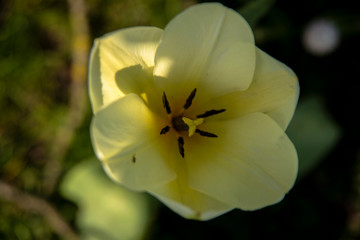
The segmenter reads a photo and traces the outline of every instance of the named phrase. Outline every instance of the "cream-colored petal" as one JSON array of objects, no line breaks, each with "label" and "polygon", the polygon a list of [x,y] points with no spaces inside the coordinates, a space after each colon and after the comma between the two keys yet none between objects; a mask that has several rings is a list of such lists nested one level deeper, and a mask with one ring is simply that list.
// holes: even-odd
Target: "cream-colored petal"
[{"label": "cream-colored petal", "polygon": [[162,202],[172,210],[185,218],[199,220],[209,220],[216,217],[221,215],[233,209],[234,207],[228,205],[200,192],[194,190],[186,186],[179,187],[178,179],[169,183],[159,187],[151,189],[149,193],[155,196]]},{"label": "cream-colored petal", "polygon": [[299,94],[299,86],[297,78],[293,71],[285,65],[267,54],[258,48],[256,54],[256,68],[253,82],[247,90],[231,93],[220,97],[214,98],[202,105],[196,105],[189,109],[192,113],[200,113],[210,109],[226,109],[226,112],[220,114],[214,118],[221,120],[236,118],[250,113],[259,112],[267,114],[274,120],[285,130],[289,123],[292,117],[296,107]]},{"label": "cream-colored petal", "polygon": [[100,72],[100,68],[99,49],[99,42],[95,41],[90,53],[89,64],[89,74],[88,72],[89,78],[89,94],[91,106],[94,113],[98,111],[98,110],[103,104],[103,97],[101,89],[102,88]]},{"label": "cream-colored petal", "polygon": [[[100,38],[96,39],[93,47],[91,53],[89,68],[89,89],[93,112],[97,112],[101,106],[106,105],[114,101],[127,94],[131,88],[132,81],[127,83],[125,89],[121,89],[116,82],[121,76],[121,71],[128,68],[134,67],[132,70],[140,71],[138,75],[143,75],[147,76],[149,69],[154,66],[154,56],[163,31],[154,27],[134,27],[117,31],[107,34]],[[137,85],[133,88],[137,89]],[[136,68],[133,66],[139,66]]]},{"label": "cream-colored petal", "polygon": [[140,65],[133,65],[135,66],[128,67],[118,71],[115,75],[115,80],[118,87],[122,92],[124,94],[134,93],[140,96],[152,111],[157,114],[161,115],[166,113],[164,109],[162,104],[161,93],[158,89],[154,83],[153,78],[153,68],[144,68]]},{"label": "cream-colored petal", "polygon": [[144,103],[142,99],[136,94],[129,94],[124,97],[108,105],[100,110],[93,118],[91,126],[91,134],[93,146],[97,157],[101,160],[105,170],[112,179],[131,189],[138,190],[143,190],[147,188],[162,185],[174,179],[176,175],[169,166],[166,160],[167,148],[166,142],[161,138],[160,134],[161,128],[166,125],[152,113]]},{"label": "cream-colored petal", "polygon": [[166,27],[164,31],[163,37],[156,53],[154,73],[156,84],[170,96],[177,100],[176,105],[182,105],[187,97],[186,94],[191,92],[196,86],[200,91],[197,93],[200,99],[201,95],[206,96],[217,96],[234,91],[247,89],[252,79],[255,66],[255,49],[252,31],[246,21],[236,12],[218,3],[206,3],[204,4],[199,4],[189,8],[175,17]]},{"label": "cream-colored petal", "polygon": [[[259,111],[267,114],[273,119],[284,129],[286,129],[294,113],[297,103],[300,91],[297,77],[293,71],[287,66],[259,49],[257,49],[257,63],[253,82],[248,90],[243,93],[244,95],[238,100],[243,102],[241,107],[242,111],[251,112]],[[247,98],[250,94],[252,98]]]},{"label": "cream-colored petal", "polygon": [[260,113],[254,113],[240,118],[226,121],[210,121],[203,124],[203,130],[216,134],[218,138],[210,138],[194,135],[185,149],[185,158],[189,173],[189,186],[214,198],[231,206],[245,210],[255,210],[276,203],[281,200],[294,184],[297,175],[298,165],[296,150],[281,128],[271,118],[264,114]]},{"label": "cream-colored petal", "polygon": [[[179,153],[178,144],[176,137],[172,135],[164,134],[163,137],[165,137],[166,144],[168,151],[166,158],[174,171],[177,175],[176,179],[166,184],[160,186],[147,188],[146,191],[155,196],[171,209],[183,217],[191,219],[206,220],[213,218],[233,209],[234,207],[221,202],[207,195],[190,188],[188,184],[188,170],[184,160]],[[187,149],[189,142],[185,140],[184,148]]]}]

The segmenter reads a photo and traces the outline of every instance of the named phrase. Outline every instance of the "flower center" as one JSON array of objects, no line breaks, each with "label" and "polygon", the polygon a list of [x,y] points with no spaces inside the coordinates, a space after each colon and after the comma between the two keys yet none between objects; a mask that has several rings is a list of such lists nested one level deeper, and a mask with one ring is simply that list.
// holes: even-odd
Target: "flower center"
[{"label": "flower center", "polygon": [[180,117],[177,117],[173,118],[172,123],[172,125],[176,131],[188,131],[189,133],[189,137],[193,136],[196,131],[196,127],[203,123],[205,119],[201,118],[200,118],[193,120],[186,117],[178,116]]},{"label": "flower center", "polygon": [[[224,112],[227,109],[221,109],[219,110],[211,110],[204,113],[196,116],[198,118],[194,119],[194,120],[183,116],[182,114],[176,117],[172,117],[171,126],[166,126],[160,130],[160,135],[167,133],[172,127],[177,133],[185,131],[188,131],[189,137],[193,136],[196,132],[197,133],[202,136],[208,137],[212,137],[214,138],[219,136],[196,128],[200,125],[204,123],[204,118]],[[195,88],[191,93],[187,99],[183,107],[183,111],[182,112],[190,107],[194,98],[196,94],[197,89]],[[171,114],[171,110],[170,105],[166,96],[165,92],[163,92],[162,100],[163,102],[163,106],[169,116]],[[184,159],[184,141],[183,137],[179,136],[178,139],[178,145],[180,154]]]}]

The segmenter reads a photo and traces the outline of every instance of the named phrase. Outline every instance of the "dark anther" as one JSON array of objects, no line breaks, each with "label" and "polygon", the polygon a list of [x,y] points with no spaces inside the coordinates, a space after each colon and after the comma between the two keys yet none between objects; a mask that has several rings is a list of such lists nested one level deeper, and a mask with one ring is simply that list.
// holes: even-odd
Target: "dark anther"
[{"label": "dark anther", "polygon": [[202,136],[209,137],[218,137],[218,136],[212,133],[211,133],[197,129],[194,131]]},{"label": "dark anther", "polygon": [[167,98],[165,94],[165,92],[163,92],[162,101],[163,101],[163,105],[166,110],[166,111],[169,115],[171,112],[170,106]]},{"label": "dark anther", "polygon": [[132,157],[132,162],[135,163],[136,163],[136,160],[135,153]]},{"label": "dark anther", "polygon": [[167,133],[170,129],[170,128],[171,127],[167,126],[165,127],[161,130],[160,135]]},{"label": "dark anther", "polygon": [[227,110],[225,109],[222,109],[218,110],[214,110],[206,111],[205,113],[198,115],[197,114],[197,118],[203,118],[218,114],[223,112]]},{"label": "dark anther", "polygon": [[187,99],[185,105],[184,104],[184,109],[188,109],[191,105],[192,104],[192,100],[194,99],[196,92],[197,89],[195,88],[191,93]]},{"label": "dark anther", "polygon": [[181,137],[179,137],[178,140],[178,145],[180,154],[184,159],[184,139]]}]

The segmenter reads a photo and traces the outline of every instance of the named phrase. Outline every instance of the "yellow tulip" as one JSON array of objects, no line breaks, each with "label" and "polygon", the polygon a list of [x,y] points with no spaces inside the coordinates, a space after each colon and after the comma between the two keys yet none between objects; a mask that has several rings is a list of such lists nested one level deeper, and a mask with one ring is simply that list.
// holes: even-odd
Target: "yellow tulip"
[{"label": "yellow tulip", "polygon": [[297,176],[298,162],[296,151],[285,131],[293,115],[298,100],[299,88],[296,76],[291,69],[255,47],[253,34],[247,22],[236,12],[217,3],[206,3],[193,6],[176,16],[163,30],[155,27],[134,27],[116,31],[95,40],[90,57],[89,80],[89,92],[94,115],[91,124],[91,136],[94,150],[110,178],[130,189],[150,193],[183,217],[201,220],[211,219],[233,209],[254,210],[279,202],[292,187]]}]

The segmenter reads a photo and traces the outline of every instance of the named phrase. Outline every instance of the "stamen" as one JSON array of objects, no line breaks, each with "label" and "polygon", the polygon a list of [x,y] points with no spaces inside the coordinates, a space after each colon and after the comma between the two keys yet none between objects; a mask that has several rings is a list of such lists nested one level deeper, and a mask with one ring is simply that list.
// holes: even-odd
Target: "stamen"
[{"label": "stamen", "polygon": [[227,110],[225,109],[222,109],[218,110],[214,110],[206,111],[205,113],[198,115],[197,114],[197,118],[203,118],[218,114],[223,112]]},{"label": "stamen", "polygon": [[196,128],[195,132],[200,134],[201,136],[210,137],[218,137],[218,136],[212,133],[211,133],[197,129]]},{"label": "stamen", "polygon": [[188,109],[192,104],[192,100],[194,99],[196,92],[197,89],[195,88],[191,93],[187,99],[185,105],[184,104],[184,109]]},{"label": "stamen", "polygon": [[163,105],[166,110],[166,111],[169,115],[171,112],[170,106],[166,96],[165,92],[163,92],[162,101],[163,101]]},{"label": "stamen", "polygon": [[170,128],[171,127],[167,126],[165,127],[161,130],[160,135],[167,133],[170,129]]},{"label": "stamen", "polygon": [[181,137],[179,137],[178,140],[178,145],[180,154],[184,159],[184,139]]}]

